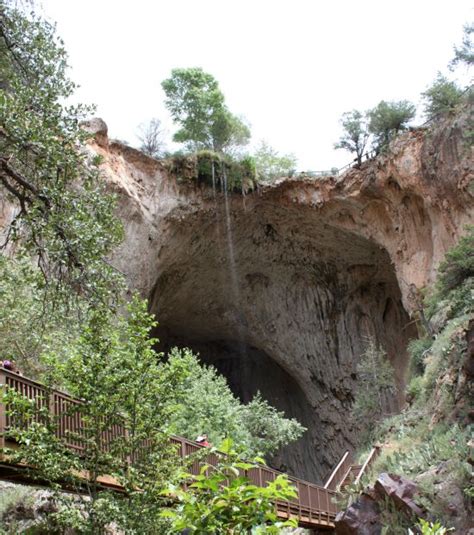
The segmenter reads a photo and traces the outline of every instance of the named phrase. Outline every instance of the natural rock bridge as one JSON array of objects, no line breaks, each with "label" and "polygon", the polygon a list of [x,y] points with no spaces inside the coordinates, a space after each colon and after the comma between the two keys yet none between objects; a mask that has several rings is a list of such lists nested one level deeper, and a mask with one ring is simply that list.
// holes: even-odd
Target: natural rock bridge
[{"label": "natural rock bridge", "polygon": [[[378,450],[374,448],[363,465],[353,465],[347,450],[323,487],[295,477],[288,477],[297,490],[298,497],[290,501],[277,501],[275,505],[279,518],[286,519],[291,517],[297,519],[299,526],[321,530],[332,530],[338,509],[335,499],[338,491],[354,478],[359,480]],[[80,401],[63,392],[54,390],[49,393],[50,413],[57,419],[57,436],[64,441],[69,448],[77,451],[84,447],[77,438],[71,439],[71,435],[79,436],[83,425],[79,411],[71,411],[74,405],[81,405]],[[0,479],[23,483],[34,483],[26,466],[11,464],[8,459],[8,449],[15,449],[18,445],[9,437],[8,432],[12,424],[6,405],[0,402],[0,446],[3,452],[0,457]],[[0,369],[0,384],[3,389],[9,388],[38,403],[42,403],[47,398],[48,392],[44,385],[5,369]],[[264,465],[259,465],[247,471],[247,476],[252,483],[259,486],[264,486],[275,479],[281,472]],[[174,436],[170,440],[177,445],[177,453],[183,458],[192,454],[203,447],[199,444],[181,437]],[[195,461],[190,468],[191,474],[199,474],[202,462],[212,465],[217,463],[217,456],[211,452],[206,457],[204,461]],[[125,428],[115,425],[104,438],[104,447],[108,447],[106,442],[125,434]],[[117,481],[109,476],[101,476],[100,483],[103,487],[118,491],[122,489]]]}]

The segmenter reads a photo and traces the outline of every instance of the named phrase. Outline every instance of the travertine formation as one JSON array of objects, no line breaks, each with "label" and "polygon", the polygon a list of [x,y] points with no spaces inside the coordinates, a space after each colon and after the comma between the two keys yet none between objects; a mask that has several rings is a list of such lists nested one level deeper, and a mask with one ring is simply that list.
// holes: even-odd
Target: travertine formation
[{"label": "travertine formation", "polygon": [[[396,370],[399,385],[403,385],[406,368],[406,343],[416,332],[416,320],[420,303],[419,291],[433,280],[437,266],[473,217],[472,155],[463,138],[465,118],[445,122],[433,130],[415,130],[401,135],[392,145],[389,152],[339,176],[316,179],[301,177],[280,180],[244,197],[213,190],[186,178],[186,171],[172,172],[165,161],[156,161],[131,148],[107,140],[105,124],[96,121],[90,127],[99,134],[92,149],[104,156],[103,172],[119,199],[119,210],[125,225],[126,239],[112,260],[126,275],[131,286],[147,296],[161,324],[158,334],[164,347],[187,345],[199,351],[203,360],[214,365],[227,376],[235,392],[246,401],[259,389],[265,398],[309,427],[305,437],[274,460],[291,472],[314,481],[323,478],[345,448],[353,446],[354,440],[350,411],[356,385],[356,365],[369,337],[375,337],[387,352]],[[191,175],[194,161],[188,161]]]}]

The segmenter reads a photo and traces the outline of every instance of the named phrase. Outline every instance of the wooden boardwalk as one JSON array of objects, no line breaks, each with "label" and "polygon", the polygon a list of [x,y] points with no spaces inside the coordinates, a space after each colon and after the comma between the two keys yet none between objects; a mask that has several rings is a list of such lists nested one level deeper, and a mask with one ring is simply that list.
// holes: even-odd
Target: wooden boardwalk
[{"label": "wooden boardwalk", "polygon": [[[348,481],[356,469],[351,463],[349,454],[347,451],[332,473],[325,486],[320,486],[292,476],[287,476],[297,490],[298,496],[294,500],[275,502],[278,516],[284,519],[292,517],[297,519],[299,526],[321,530],[332,530],[338,509],[335,500],[339,488]],[[62,392],[56,390],[49,394],[49,412],[56,417],[58,423],[56,434],[72,450],[79,451],[84,447],[77,438],[82,428],[80,411],[71,411],[72,405],[81,405],[81,402]],[[2,388],[11,388],[32,400],[39,406],[43,406],[48,398],[46,388],[41,384],[0,367],[0,384]],[[25,467],[12,465],[8,460],[8,453],[0,457],[0,479],[31,484]],[[247,471],[247,476],[255,485],[264,486],[282,473],[265,465],[259,465]],[[8,438],[8,431],[12,426],[7,408],[0,402],[0,448],[15,449],[17,445]],[[201,449],[201,444],[176,436],[170,440],[177,445],[177,454],[184,458]],[[103,447],[107,449],[107,443],[117,437],[122,436],[127,431],[121,426],[117,425],[108,430]],[[212,465],[217,462],[217,455],[209,453],[203,461],[191,464],[190,473],[197,475],[203,462]],[[117,490],[122,490],[118,482],[109,476],[100,477],[100,483],[105,487]],[[367,461],[362,467],[358,467],[354,476],[359,478],[368,465]]]}]

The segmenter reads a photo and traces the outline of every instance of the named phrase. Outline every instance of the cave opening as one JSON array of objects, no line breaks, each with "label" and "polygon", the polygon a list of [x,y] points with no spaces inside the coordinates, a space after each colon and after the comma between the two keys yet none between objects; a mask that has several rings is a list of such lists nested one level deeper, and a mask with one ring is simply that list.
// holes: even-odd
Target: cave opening
[{"label": "cave opening", "polygon": [[186,221],[173,229],[174,236],[179,238],[180,248],[170,247],[161,252],[159,273],[150,298],[151,308],[161,323],[157,334],[165,351],[172,346],[187,347],[198,353],[204,363],[213,365],[227,378],[232,392],[246,403],[259,391],[265,399],[288,416],[297,418],[308,430],[302,438],[282,449],[270,463],[309,481],[322,482],[345,449],[354,449],[357,439],[350,413],[356,386],[356,365],[371,336],[385,349],[395,369],[398,386],[403,386],[407,363],[406,344],[415,331],[402,305],[400,289],[388,253],[375,243],[325,221],[314,211],[265,204],[257,210],[232,209],[231,218],[238,296],[232,289],[229,270],[228,247],[224,217],[216,211],[197,221]]}]

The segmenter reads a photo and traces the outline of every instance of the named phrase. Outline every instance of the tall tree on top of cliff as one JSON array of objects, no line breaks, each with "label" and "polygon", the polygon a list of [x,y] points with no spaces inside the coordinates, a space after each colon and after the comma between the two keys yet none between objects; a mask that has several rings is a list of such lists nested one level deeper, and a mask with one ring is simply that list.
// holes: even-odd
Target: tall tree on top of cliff
[{"label": "tall tree on top of cliff", "polygon": [[185,143],[192,150],[209,149],[219,152],[225,152],[234,147],[247,144],[250,138],[250,131],[247,125],[239,118],[231,113],[226,106],[224,96],[219,87],[218,83],[213,76],[205,72],[200,68],[173,69],[170,77],[161,83],[166,96],[165,103],[173,118],[180,128],[174,135],[174,141]]},{"label": "tall tree on top of cliff", "polygon": [[335,149],[343,149],[356,154],[357,162],[360,166],[362,162],[362,157],[365,151],[370,134],[369,134],[366,116],[357,110],[352,110],[351,112],[346,112],[342,115],[341,122],[344,132],[337,143],[334,146]]},{"label": "tall tree on top of cliff", "polygon": [[81,105],[73,106],[65,104],[76,88],[67,75],[67,55],[62,42],[56,35],[54,27],[34,14],[28,15],[4,1],[0,0],[0,168],[0,189],[17,208],[16,216],[9,227],[2,247],[13,240],[19,240],[36,259],[50,288],[65,289],[64,295],[79,294],[96,301],[110,296],[111,280],[116,279],[113,270],[102,260],[121,239],[121,227],[114,215],[114,199],[105,192],[97,170],[97,161],[82,148],[89,135],[80,128],[80,120],[92,111],[91,107]]},{"label": "tall tree on top of cliff", "polygon": [[454,48],[455,55],[449,64],[450,68],[454,68],[457,64],[464,63],[469,67],[474,64],[474,47],[471,36],[474,32],[474,23],[464,25],[463,38],[462,43],[460,47],[456,46]]},{"label": "tall tree on top of cliff", "polygon": [[416,109],[414,105],[407,100],[387,102],[382,100],[377,106],[368,112],[369,124],[369,132],[373,134],[375,139],[375,147],[377,151],[383,150],[398,133],[406,128],[408,122],[414,118],[416,113]]}]

